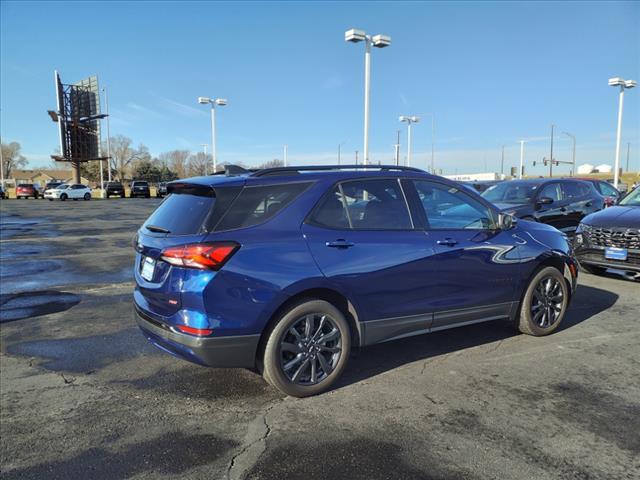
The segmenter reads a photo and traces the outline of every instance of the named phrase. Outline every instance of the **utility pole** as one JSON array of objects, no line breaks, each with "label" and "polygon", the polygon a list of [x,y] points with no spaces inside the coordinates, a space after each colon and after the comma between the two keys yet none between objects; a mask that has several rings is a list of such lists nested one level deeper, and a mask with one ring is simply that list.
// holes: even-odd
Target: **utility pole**
[{"label": "utility pole", "polygon": [[287,151],[288,145],[285,144],[284,147],[283,157],[284,159],[284,166],[286,167],[288,163],[287,162]]},{"label": "utility pole", "polygon": [[112,181],[111,164],[111,160],[110,137],[110,125],[109,106],[107,88],[103,86],[103,91],[105,95],[105,100],[107,129],[107,153],[108,161],[107,159],[108,169],[108,182]]},{"label": "utility pole", "polygon": [[630,142],[628,142],[627,147],[626,165],[626,170],[624,171],[628,172],[629,170],[629,166],[630,148]]},{"label": "utility pole", "polygon": [[504,174],[504,145],[502,146],[501,161],[501,178]]},{"label": "utility pole", "polygon": [[358,165],[358,150],[356,150],[355,153],[355,164]]},{"label": "utility pole", "polygon": [[400,130],[397,130],[397,140],[395,146],[394,144],[395,154],[394,159],[396,164],[394,165],[399,166],[400,154]]},{"label": "utility pole", "polygon": [[553,146],[554,128],[554,124],[551,124],[551,131],[550,152],[550,158],[549,163],[550,167],[549,176],[551,178],[553,178]]},{"label": "utility pole", "polygon": [[518,179],[522,179],[524,163],[524,148],[525,140],[520,140],[520,162],[518,174]]}]

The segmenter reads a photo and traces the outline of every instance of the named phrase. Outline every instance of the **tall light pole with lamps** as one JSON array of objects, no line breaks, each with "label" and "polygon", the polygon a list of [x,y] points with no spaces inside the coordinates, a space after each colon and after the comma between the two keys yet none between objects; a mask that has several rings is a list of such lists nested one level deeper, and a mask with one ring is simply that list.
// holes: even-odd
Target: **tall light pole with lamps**
[{"label": "tall light pole with lamps", "polygon": [[615,77],[608,80],[608,86],[620,87],[618,113],[618,119],[616,141],[616,146],[614,176],[614,186],[617,190],[619,182],[620,158],[621,136],[622,122],[624,98],[624,90],[634,88],[638,83],[634,80],[625,80],[619,77]]},{"label": "tall light pole with lamps", "polygon": [[370,94],[370,81],[371,59],[371,47],[382,48],[389,46],[391,43],[391,37],[379,34],[372,36],[366,34],[363,30],[355,29],[351,29],[345,32],[345,41],[355,43],[365,41],[365,75],[364,98],[364,155],[363,164],[367,164],[369,160],[369,116]]},{"label": "tall light pole with lamps", "polygon": [[208,97],[198,97],[198,103],[203,104],[211,104],[211,121],[212,143],[211,142],[212,149],[213,171],[214,175],[217,171],[217,161],[216,138],[216,125],[215,106],[223,106],[227,105],[227,100],[222,98],[217,98],[213,99]]},{"label": "tall light pole with lamps", "polygon": [[412,147],[411,136],[411,129],[412,123],[417,123],[420,121],[420,117],[414,115],[412,116],[403,116],[405,115],[399,117],[399,122],[407,122],[407,159],[406,166],[411,166],[411,151]]}]

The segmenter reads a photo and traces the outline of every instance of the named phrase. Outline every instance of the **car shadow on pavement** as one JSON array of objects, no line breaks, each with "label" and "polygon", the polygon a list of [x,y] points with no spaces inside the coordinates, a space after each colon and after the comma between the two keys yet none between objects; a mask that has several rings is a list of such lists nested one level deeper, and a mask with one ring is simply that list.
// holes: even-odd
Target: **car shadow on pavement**
[{"label": "car shadow on pavement", "polygon": [[[509,322],[498,320],[402,339],[371,346],[355,352],[343,376],[336,386],[338,388],[355,383],[413,362],[442,356],[469,348],[481,346],[520,335]],[[614,305],[619,297],[616,293],[593,287],[579,285],[563,323],[556,333],[573,327],[591,318]]]}]

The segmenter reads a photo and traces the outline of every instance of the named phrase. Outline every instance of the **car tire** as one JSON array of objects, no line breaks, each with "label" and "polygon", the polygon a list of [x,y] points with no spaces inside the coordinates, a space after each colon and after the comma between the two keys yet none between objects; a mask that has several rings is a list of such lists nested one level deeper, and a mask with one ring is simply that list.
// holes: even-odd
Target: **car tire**
[{"label": "car tire", "polygon": [[91,199],[91,194],[89,193],[85,193],[83,197],[85,201],[87,201]]},{"label": "car tire", "polygon": [[594,265],[590,265],[580,264],[581,269],[586,272],[595,275],[602,275],[607,271],[606,267],[603,267]]},{"label": "car tire", "polygon": [[[323,300],[311,300],[307,299],[290,307],[280,315],[268,337],[263,358],[263,375],[266,381],[288,395],[295,397],[305,397],[318,394],[328,390],[338,380],[345,368],[349,359],[351,344],[351,334],[348,322],[344,316],[335,306]],[[313,383],[313,374],[317,377]],[[281,349],[286,344],[288,348]]]},{"label": "car tire", "polygon": [[68,197],[68,195],[63,193],[63,194],[60,195],[60,199],[61,201],[65,201]]},{"label": "car tire", "polygon": [[562,273],[554,267],[544,267],[532,279],[528,286],[521,303],[517,327],[520,332],[535,336],[545,336],[556,330],[561,323],[566,313],[570,294],[568,285]]},{"label": "car tire", "polygon": [[53,201],[53,198],[50,198],[49,201]]}]

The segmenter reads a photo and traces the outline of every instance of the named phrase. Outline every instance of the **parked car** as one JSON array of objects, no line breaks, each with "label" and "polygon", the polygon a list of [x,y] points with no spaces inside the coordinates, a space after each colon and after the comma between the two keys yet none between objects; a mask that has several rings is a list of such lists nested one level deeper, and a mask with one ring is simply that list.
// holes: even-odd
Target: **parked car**
[{"label": "parked car", "polygon": [[37,188],[34,184],[20,184],[16,186],[16,197],[17,199],[33,197],[36,200],[39,196],[39,192]]},{"label": "parked car", "polygon": [[462,184],[471,188],[480,193],[484,192],[489,188],[503,181],[504,180],[486,180],[482,181],[471,181],[461,182]]},{"label": "parked car", "polygon": [[59,199],[63,201],[70,199],[76,200],[80,199],[89,200],[91,199],[91,189],[85,185],[79,184],[61,184],[54,188],[45,191],[44,197],[52,201],[55,199]]},{"label": "parked car", "polygon": [[[620,180],[619,180],[617,189],[620,193],[624,194],[628,192],[629,188],[629,186],[625,183]],[[607,179],[606,182],[612,185],[614,185],[615,181],[614,179]]]},{"label": "parked car", "polygon": [[6,199],[7,197],[7,195],[5,191],[3,186],[1,184],[0,186],[0,199]]},{"label": "parked car", "polygon": [[604,198],[591,183],[573,179],[534,179],[530,180],[515,180],[499,183],[486,190],[482,195],[487,200],[494,203],[500,210],[520,218],[548,224],[566,233],[573,233],[584,216],[604,208],[605,202]]},{"label": "parked car", "polygon": [[121,182],[108,182],[105,187],[105,191],[106,199],[113,195],[116,196],[120,196],[121,198],[125,198],[125,189]]},{"label": "parked car", "polygon": [[47,182],[41,193],[42,193],[42,197],[44,198],[44,192],[46,192],[46,190],[53,189],[64,183],[64,182],[57,181],[53,181],[51,182]]},{"label": "parked car", "polygon": [[130,197],[133,198],[138,196],[142,196],[150,199],[150,189],[149,185],[147,181],[132,181],[131,186]]},{"label": "parked car", "polygon": [[615,188],[612,184],[603,180],[594,179],[588,178],[580,178],[580,180],[587,181],[591,183],[595,186],[597,191],[604,197],[606,207],[612,206],[616,204],[621,197],[621,192]]},{"label": "parked car", "polygon": [[156,191],[156,197],[161,198],[162,198],[167,195],[167,184],[166,182],[162,182],[157,184]]},{"label": "parked car", "polygon": [[585,217],[578,228],[574,241],[575,252],[580,265],[586,270],[595,274],[603,274],[608,267],[636,273],[636,277],[640,277],[640,188],[636,188],[620,201],[618,205]]},{"label": "parked car", "polygon": [[205,366],[256,368],[266,380],[290,396],[306,396],[323,392],[333,385],[345,369],[351,348],[488,320],[510,319],[521,332],[541,337],[555,331],[563,319],[577,282],[577,266],[566,236],[544,224],[517,220],[454,182],[410,167],[278,167],[234,176],[205,176],[168,183],[169,195],[138,230],[136,238],[134,316],[147,339],[163,351]]}]

